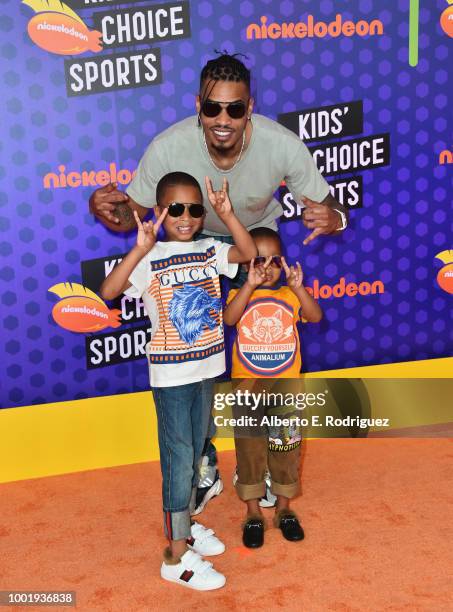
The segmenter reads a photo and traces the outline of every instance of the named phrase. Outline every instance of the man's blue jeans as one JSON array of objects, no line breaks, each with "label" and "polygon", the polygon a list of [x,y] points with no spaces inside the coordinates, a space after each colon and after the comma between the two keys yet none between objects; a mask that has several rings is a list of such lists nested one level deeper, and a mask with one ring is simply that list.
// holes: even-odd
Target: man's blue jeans
[{"label": "man's blue jeans", "polygon": [[214,379],[207,379],[202,381],[173,387],[153,387],[152,390],[157,413],[158,431],[162,477],[162,490],[165,534],[171,541],[190,537],[190,508],[194,502],[198,474],[197,468],[207,433],[213,398]]}]

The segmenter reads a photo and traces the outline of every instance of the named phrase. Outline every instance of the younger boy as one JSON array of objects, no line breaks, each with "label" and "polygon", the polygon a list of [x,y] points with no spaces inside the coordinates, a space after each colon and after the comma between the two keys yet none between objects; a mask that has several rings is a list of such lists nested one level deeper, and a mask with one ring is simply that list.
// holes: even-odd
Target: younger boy
[{"label": "younger boy", "polygon": [[[258,250],[258,255],[250,263],[247,280],[240,290],[231,290],[224,313],[224,322],[229,325],[237,325],[237,338],[233,347],[232,368],[232,378],[300,378],[301,360],[298,332],[296,326],[301,317],[310,322],[319,322],[323,316],[319,306],[303,286],[303,274],[300,264],[289,267],[281,253],[281,243],[279,235],[269,228],[255,228],[250,231]],[[291,429],[285,433],[289,450],[280,450],[278,443],[282,440],[268,439],[268,431],[261,431],[258,437],[235,437],[238,476],[236,488],[239,497],[247,504],[247,514],[243,529],[243,544],[251,548],[262,546],[264,539],[264,519],[258,502],[265,492],[265,472],[268,467],[271,477],[271,492],[277,496],[276,510],[274,522],[287,540],[294,541],[303,539],[304,533],[295,514],[290,509],[290,499],[299,494],[300,434]],[[286,274],[287,286],[279,284],[282,267]]]},{"label": "younger boy", "polygon": [[[224,552],[224,545],[214,536],[214,532],[190,521],[190,511],[194,500],[197,466],[206,436],[213,395],[213,380],[225,370],[224,342],[219,274],[235,277],[238,263],[246,261],[256,254],[256,246],[247,231],[234,214],[228,194],[228,184],[225,178],[221,191],[213,192],[211,181],[206,176],[206,187],[212,208],[234,237],[235,245],[224,244],[212,238],[194,241],[194,235],[202,229],[205,212],[201,189],[195,178],[183,172],[174,172],[164,176],[156,186],[156,222],[142,222],[134,211],[138,228],[137,243],[105,280],[101,288],[103,298],[112,299],[124,292],[131,297],[142,297],[151,322],[151,341],[148,346],[150,381],[157,413],[163,497],[164,529],[171,545],[164,554],[160,575],[165,579],[197,590],[212,590],[225,585],[225,578],[199,555],[215,555]],[[157,241],[157,234],[161,224],[165,230],[167,241]]]}]

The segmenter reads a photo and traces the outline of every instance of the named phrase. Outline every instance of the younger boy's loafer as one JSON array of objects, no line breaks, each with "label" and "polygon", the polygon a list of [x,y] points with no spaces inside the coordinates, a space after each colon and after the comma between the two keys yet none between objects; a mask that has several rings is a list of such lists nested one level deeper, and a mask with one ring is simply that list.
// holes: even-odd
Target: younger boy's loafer
[{"label": "younger boy's loafer", "polygon": [[246,520],[243,526],[243,535],[242,540],[245,547],[252,548],[258,548],[263,546],[264,540],[264,520],[260,518],[256,517],[251,517]]},{"label": "younger boy's loafer", "polygon": [[282,532],[285,539],[289,541],[300,541],[304,539],[304,532],[301,526],[297,517],[294,513],[290,512],[281,512],[276,518],[276,523]]}]

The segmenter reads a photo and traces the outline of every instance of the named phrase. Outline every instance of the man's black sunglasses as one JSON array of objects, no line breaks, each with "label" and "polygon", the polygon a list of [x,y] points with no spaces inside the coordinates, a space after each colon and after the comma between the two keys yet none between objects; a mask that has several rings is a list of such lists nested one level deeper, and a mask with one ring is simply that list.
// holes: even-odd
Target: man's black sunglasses
[{"label": "man's black sunglasses", "polygon": [[218,116],[221,112],[224,107],[226,109],[229,116],[233,119],[238,119],[243,118],[246,113],[247,109],[246,104],[241,101],[228,103],[224,103],[207,100],[202,103],[201,112],[207,117],[212,118]]},{"label": "man's black sunglasses", "polygon": [[186,208],[188,208],[190,216],[194,218],[199,218],[203,216],[205,212],[205,208],[202,204],[196,203],[191,203],[187,204],[183,203],[174,202],[168,205],[168,214],[172,217],[179,217],[183,215]]}]

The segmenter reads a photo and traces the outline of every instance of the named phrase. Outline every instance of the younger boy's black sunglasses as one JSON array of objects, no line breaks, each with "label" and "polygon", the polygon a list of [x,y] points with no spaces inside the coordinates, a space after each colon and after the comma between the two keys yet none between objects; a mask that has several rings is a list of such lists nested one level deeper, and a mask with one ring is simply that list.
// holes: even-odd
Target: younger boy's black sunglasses
[{"label": "younger boy's black sunglasses", "polygon": [[191,203],[187,204],[183,203],[174,202],[168,205],[168,214],[172,217],[179,217],[183,215],[186,208],[188,208],[189,214],[194,218],[201,218],[205,212],[205,208],[202,204],[196,203]]},{"label": "younger boy's black sunglasses", "polygon": [[201,112],[207,117],[212,118],[218,116],[221,112],[224,107],[226,109],[229,116],[233,119],[238,119],[242,118],[246,114],[247,108],[245,103],[241,101],[228,103],[224,103],[207,100],[202,103]]},{"label": "younger boy's black sunglasses", "polygon": [[[273,255],[270,264],[271,266],[275,266],[279,268],[283,267],[282,266],[281,257],[280,255]],[[267,257],[261,256],[256,256],[253,261],[255,267],[256,266],[261,266],[265,264],[267,259]]]}]

